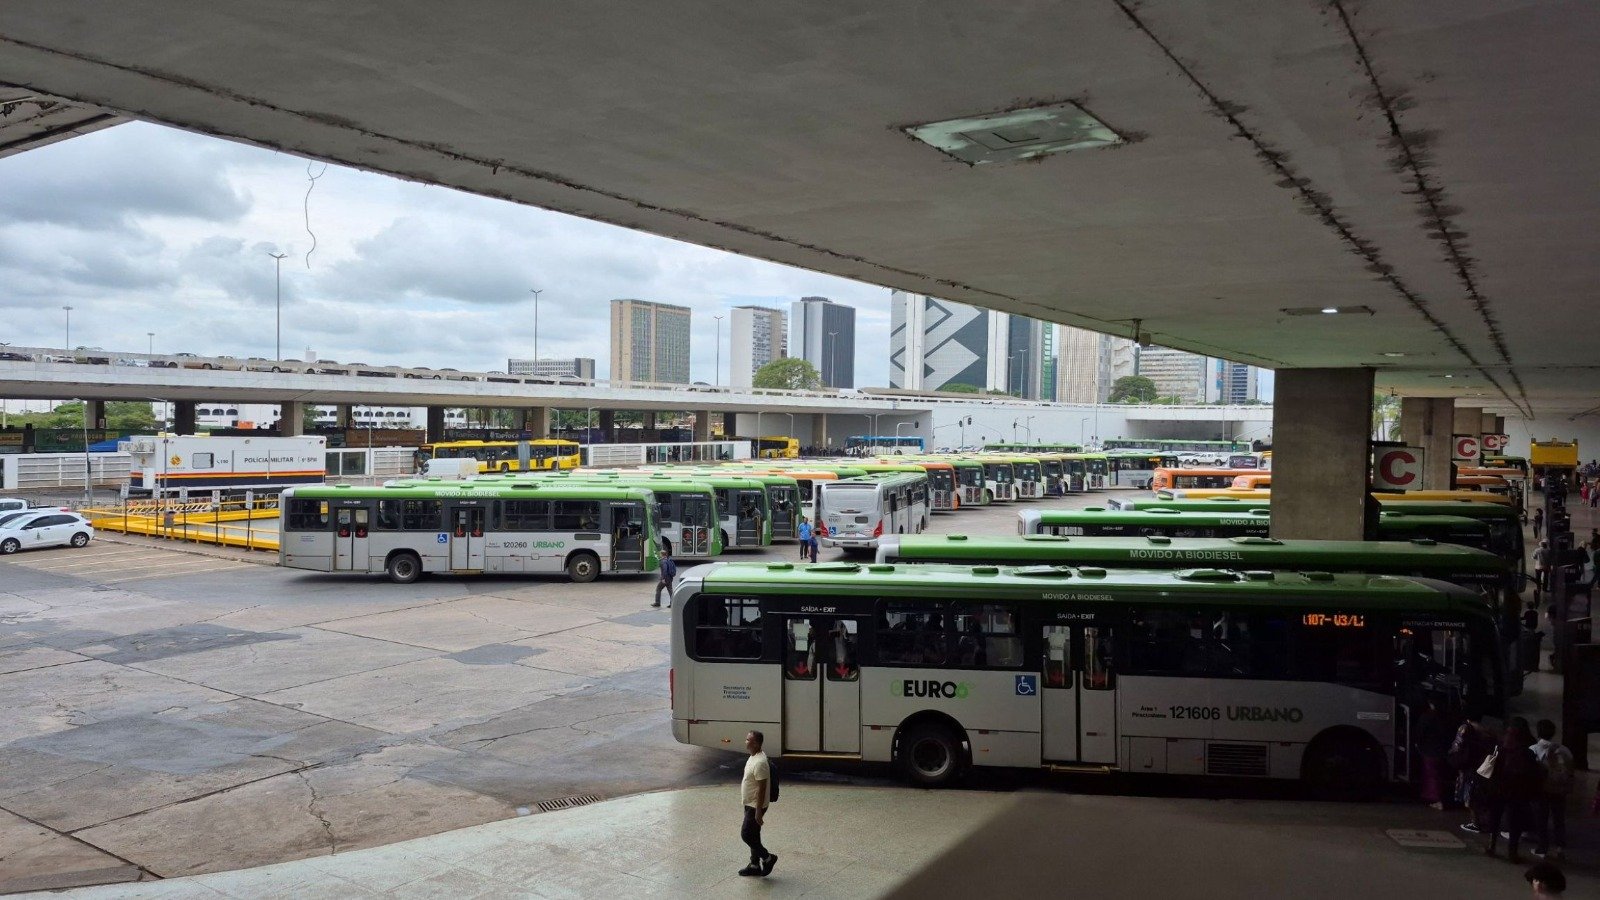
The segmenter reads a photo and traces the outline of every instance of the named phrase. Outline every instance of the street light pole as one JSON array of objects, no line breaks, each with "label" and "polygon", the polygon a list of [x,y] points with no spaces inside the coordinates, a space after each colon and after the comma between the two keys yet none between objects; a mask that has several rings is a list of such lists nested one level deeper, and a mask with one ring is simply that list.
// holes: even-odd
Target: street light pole
[{"label": "street light pole", "polygon": [[277,253],[269,251],[268,255],[275,260],[275,308],[276,312],[275,321],[275,360],[280,362],[283,358],[281,351],[281,262],[288,255],[283,253]]},{"label": "street light pole", "polygon": [[534,337],[533,342],[534,374],[538,376],[539,354],[539,299],[543,289],[529,289],[534,297]]},{"label": "street light pole", "polygon": [[72,306],[68,305],[62,307],[66,315],[65,320],[65,336],[66,350],[71,351],[72,348],[70,336],[70,314],[73,308]]},{"label": "street light pole", "polygon": [[720,386],[720,352],[721,348],[720,331],[720,324],[723,318],[722,314],[714,316],[716,323],[715,361],[713,386]]},{"label": "street light pole", "polygon": [[[828,332],[829,344],[829,357],[828,374],[824,381],[824,385],[828,387],[835,387],[836,376],[837,372],[837,342],[834,340],[839,332]],[[873,429],[876,431],[876,424]]]},{"label": "street light pole", "polygon": [[153,356],[153,344],[154,332],[147,332],[147,356]]}]

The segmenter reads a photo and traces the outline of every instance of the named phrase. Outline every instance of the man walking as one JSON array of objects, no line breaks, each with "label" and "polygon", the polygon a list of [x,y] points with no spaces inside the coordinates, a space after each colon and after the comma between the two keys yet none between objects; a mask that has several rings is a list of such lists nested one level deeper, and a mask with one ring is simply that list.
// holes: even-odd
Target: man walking
[{"label": "man walking", "polygon": [[1561,859],[1566,837],[1565,817],[1567,798],[1574,782],[1574,762],[1571,751],[1555,740],[1557,730],[1553,721],[1545,719],[1537,722],[1536,731],[1538,739],[1530,749],[1546,770],[1543,793],[1536,799],[1533,812],[1537,826],[1538,845],[1534,855],[1541,858]]},{"label": "man walking", "polygon": [[670,608],[674,580],[677,573],[677,566],[669,551],[664,549],[662,552],[659,570],[659,579],[654,591],[652,607],[661,607],[660,597],[662,590],[666,589],[668,600],[668,607]]},{"label": "man walking", "polygon": [[743,822],[740,839],[750,848],[750,864],[737,873],[742,876],[766,877],[772,871],[778,859],[776,855],[768,852],[761,842],[761,830],[770,795],[771,770],[767,755],[763,752],[764,734],[759,731],[750,731],[746,737],[746,748],[749,755],[744,770],[741,786],[741,800],[743,807]]}]

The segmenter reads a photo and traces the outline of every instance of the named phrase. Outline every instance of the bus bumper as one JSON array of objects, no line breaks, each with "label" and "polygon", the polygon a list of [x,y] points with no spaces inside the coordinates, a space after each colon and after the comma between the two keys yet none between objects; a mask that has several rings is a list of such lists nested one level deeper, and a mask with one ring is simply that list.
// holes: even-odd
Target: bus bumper
[{"label": "bus bumper", "polygon": [[875,549],[879,546],[877,539],[868,537],[847,537],[824,537],[820,539],[821,546],[844,549]]}]

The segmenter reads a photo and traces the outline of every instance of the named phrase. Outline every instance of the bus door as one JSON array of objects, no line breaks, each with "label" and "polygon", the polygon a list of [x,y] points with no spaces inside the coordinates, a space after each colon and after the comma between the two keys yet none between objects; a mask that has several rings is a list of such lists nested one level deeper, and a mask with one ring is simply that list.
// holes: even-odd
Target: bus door
[{"label": "bus door", "polygon": [[736,530],[735,543],[739,546],[761,546],[763,531],[761,512],[761,501],[765,491],[758,490],[738,490],[733,492],[736,499]]},{"label": "bus door", "polygon": [[366,571],[368,567],[369,510],[364,507],[351,508],[336,509],[335,571]]},{"label": "bus door", "polygon": [[769,502],[772,518],[772,539],[789,539],[797,536],[798,522],[798,498],[797,491],[784,486],[771,487],[769,495]]},{"label": "bus door", "polygon": [[451,516],[451,538],[450,543],[451,569],[457,571],[484,571],[485,565],[484,508],[460,506],[453,509]]},{"label": "bus door", "polygon": [[638,503],[617,502],[608,504],[612,542],[611,570],[617,572],[640,572],[644,563],[644,545],[645,535],[643,506]]},{"label": "bus door", "polygon": [[1041,672],[1043,757],[1049,761],[1115,764],[1117,760],[1116,683],[1111,653],[1112,629],[1105,625],[1076,625],[1057,624],[1045,626],[1043,668]]},{"label": "bus door", "polygon": [[783,752],[860,753],[860,694],[857,655],[859,631],[858,620],[826,616],[785,618],[784,647]]},{"label": "bus door", "polygon": [[702,496],[679,495],[680,514],[678,520],[680,524],[679,545],[681,553],[693,556],[708,556],[711,551],[711,503],[709,498]]}]

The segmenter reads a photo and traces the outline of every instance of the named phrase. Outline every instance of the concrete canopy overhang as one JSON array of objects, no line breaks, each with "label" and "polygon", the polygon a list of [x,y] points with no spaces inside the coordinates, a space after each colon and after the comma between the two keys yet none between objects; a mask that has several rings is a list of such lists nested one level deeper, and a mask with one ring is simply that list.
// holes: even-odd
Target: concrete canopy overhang
[{"label": "concrete canopy overhang", "polygon": [[[1160,344],[1277,368],[1374,366],[1380,387],[1414,395],[1461,396],[1492,410],[1571,414],[1594,407],[1593,299],[1600,192],[1591,161],[1600,79],[1591,77],[1600,10],[1585,0],[1430,0],[1414,3],[1267,0],[1049,3],[870,2],[803,6],[715,2],[543,5],[505,1],[446,5],[405,0],[277,5],[224,0],[75,3],[21,0],[0,6],[0,81],[170,125],[561,211],[861,280],[1130,336],[1136,325]],[[907,136],[905,127],[1072,100],[1122,137],[1121,145],[1014,163],[971,166]],[[1323,316],[1321,307],[1371,310]]]}]

